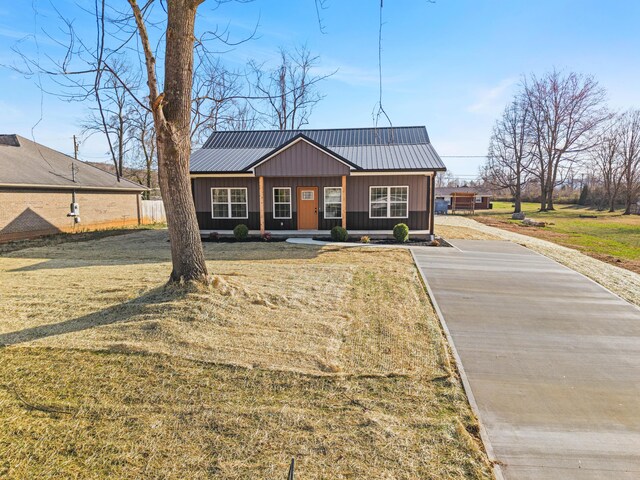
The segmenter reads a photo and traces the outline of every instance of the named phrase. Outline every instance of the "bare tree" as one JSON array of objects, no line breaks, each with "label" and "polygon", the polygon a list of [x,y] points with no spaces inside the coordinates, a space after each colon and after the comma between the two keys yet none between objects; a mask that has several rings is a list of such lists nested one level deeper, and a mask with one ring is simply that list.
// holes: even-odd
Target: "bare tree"
[{"label": "bare tree", "polygon": [[485,183],[496,189],[508,189],[513,197],[515,206],[514,213],[521,213],[522,191],[523,185],[528,181],[528,170],[532,162],[531,147],[527,134],[530,113],[528,103],[520,97],[516,97],[505,109],[501,117],[495,124],[490,142],[487,160],[481,175]]},{"label": "bare tree", "polygon": [[131,164],[144,174],[137,179],[138,182],[146,186],[149,190],[144,193],[145,198],[149,198],[151,190],[157,187],[154,181],[154,173],[157,167],[156,144],[156,138],[152,114],[148,109],[136,108],[137,105],[131,108],[128,116],[130,120],[129,137],[131,144]]},{"label": "bare tree", "polygon": [[606,124],[597,138],[597,142],[591,153],[593,167],[592,169],[601,182],[609,212],[615,211],[615,205],[622,183],[624,172],[621,150],[621,130],[618,124],[621,118],[617,117],[610,124]]},{"label": "bare tree", "polygon": [[137,81],[127,63],[115,57],[112,66],[113,72],[107,70],[97,81],[95,95],[98,100],[91,110],[89,117],[82,123],[83,133],[88,137],[97,133],[103,134],[109,147],[109,155],[114,165],[116,175],[119,179],[124,174],[125,158],[128,152],[130,137],[129,133],[130,121],[129,115],[133,101],[132,97],[129,92],[135,92],[138,88]]},{"label": "bare tree", "polygon": [[266,123],[281,130],[297,129],[307,124],[314,107],[325,97],[317,91],[317,84],[328,77],[332,76],[335,72],[324,75],[314,75],[313,70],[318,64],[319,57],[312,55],[305,45],[291,52],[280,48],[280,60],[277,67],[269,71],[264,72],[264,65],[253,61],[249,62],[249,68],[253,77],[253,87],[257,93],[256,97],[261,100],[253,103],[255,109],[262,117],[266,119]]},{"label": "bare tree", "polygon": [[610,114],[604,106],[605,92],[593,77],[581,75],[573,72],[566,75],[554,70],[539,78],[533,75],[523,82],[524,97],[530,113],[528,135],[533,146],[532,151],[535,161],[533,171],[540,183],[541,191],[541,200],[540,207],[542,211],[554,209],[554,189],[570,174],[573,163],[594,144],[594,134],[598,126],[610,118]]},{"label": "bare tree", "polygon": [[256,115],[248,103],[246,91],[248,87],[245,77],[239,73],[228,70],[217,58],[213,62],[208,56],[201,59],[198,69],[194,69],[194,75],[191,128],[191,145],[201,145],[214,131],[225,130],[252,129],[256,123]]},{"label": "bare tree", "polygon": [[630,214],[633,203],[636,202],[640,193],[640,110],[634,109],[623,113],[620,120],[620,149],[622,160],[622,175],[624,190],[624,201],[625,207],[624,212],[625,216]]}]

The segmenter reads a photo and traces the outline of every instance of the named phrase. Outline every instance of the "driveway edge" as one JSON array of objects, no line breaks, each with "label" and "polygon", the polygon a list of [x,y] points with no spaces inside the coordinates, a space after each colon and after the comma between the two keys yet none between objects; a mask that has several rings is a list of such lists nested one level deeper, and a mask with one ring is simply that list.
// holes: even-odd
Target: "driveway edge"
[{"label": "driveway edge", "polygon": [[417,261],[414,250],[415,247],[411,247],[410,250],[414,264],[419,272],[427,292],[438,318],[450,348],[464,388],[469,403],[478,423],[480,436],[492,468],[496,480],[505,480],[500,464],[494,453],[492,445],[481,419],[478,407],[465,371],[455,346],[451,335],[445,320],[425,275]]}]

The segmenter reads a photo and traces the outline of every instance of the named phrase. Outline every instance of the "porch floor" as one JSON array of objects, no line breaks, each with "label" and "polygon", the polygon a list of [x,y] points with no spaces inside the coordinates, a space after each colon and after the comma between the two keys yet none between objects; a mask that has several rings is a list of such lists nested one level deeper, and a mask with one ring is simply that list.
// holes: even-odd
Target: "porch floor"
[{"label": "porch floor", "polygon": [[[330,235],[330,230],[269,230],[270,234],[275,237],[303,237],[326,236]],[[354,237],[366,235],[375,238],[385,238],[393,236],[393,230],[348,230],[349,235]],[[211,232],[216,232],[221,236],[233,236],[233,230],[200,230],[201,237],[207,237]],[[429,230],[411,230],[409,234],[413,237],[428,237],[430,234]],[[248,235],[255,236],[260,236],[260,230],[250,230]]]}]

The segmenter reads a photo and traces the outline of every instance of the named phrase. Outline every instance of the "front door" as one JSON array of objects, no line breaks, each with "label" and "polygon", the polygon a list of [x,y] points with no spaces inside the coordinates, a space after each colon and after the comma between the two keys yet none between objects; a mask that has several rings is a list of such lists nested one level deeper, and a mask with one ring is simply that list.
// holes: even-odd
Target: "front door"
[{"label": "front door", "polygon": [[318,187],[297,187],[297,227],[301,230],[318,230]]}]

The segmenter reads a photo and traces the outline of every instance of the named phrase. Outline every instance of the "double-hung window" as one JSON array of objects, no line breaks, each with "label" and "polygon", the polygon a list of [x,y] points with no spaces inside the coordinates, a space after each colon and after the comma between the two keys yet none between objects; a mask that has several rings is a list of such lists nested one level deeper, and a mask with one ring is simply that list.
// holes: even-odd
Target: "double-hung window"
[{"label": "double-hung window", "polygon": [[277,187],[273,189],[273,219],[292,219],[291,208],[291,187]]},{"label": "double-hung window", "polygon": [[342,219],[342,187],[324,187],[324,219]]},{"label": "double-hung window", "polygon": [[247,188],[211,188],[212,202],[212,218],[217,219],[227,219],[231,218],[244,219],[248,219]]},{"label": "double-hung window", "polygon": [[370,195],[369,214],[370,218],[408,218],[408,186],[370,186]]}]

